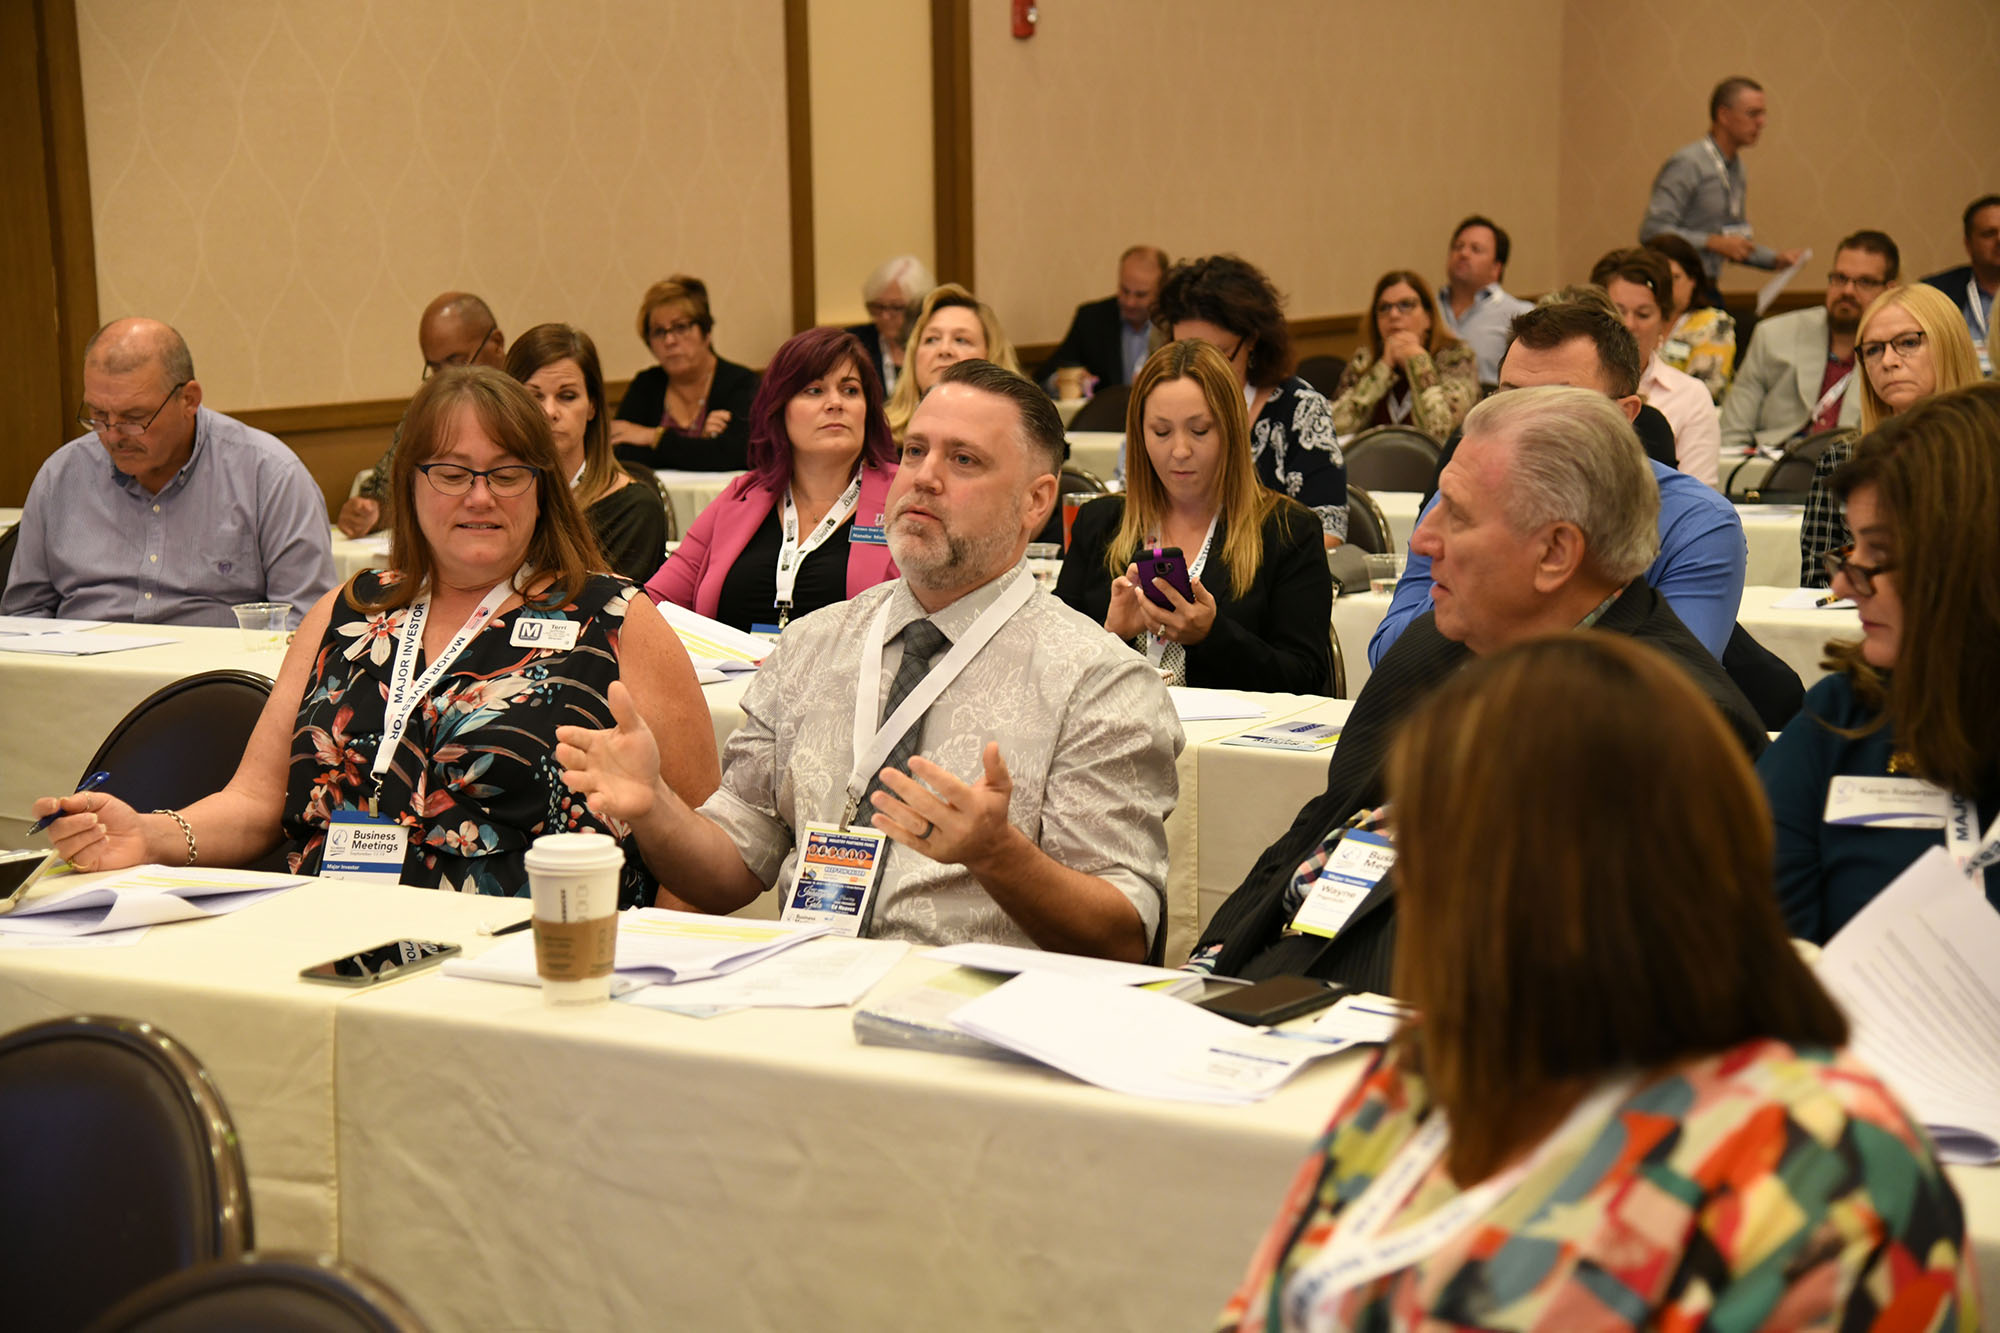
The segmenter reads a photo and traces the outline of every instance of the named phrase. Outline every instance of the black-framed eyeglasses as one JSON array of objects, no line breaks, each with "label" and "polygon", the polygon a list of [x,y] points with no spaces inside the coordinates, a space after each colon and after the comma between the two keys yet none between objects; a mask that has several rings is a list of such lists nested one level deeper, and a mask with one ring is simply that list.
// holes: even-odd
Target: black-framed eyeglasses
[{"label": "black-framed eyeglasses", "polygon": [[648,342],[659,342],[676,341],[688,338],[698,330],[699,326],[694,320],[682,320],[666,326],[654,326],[649,329]]},{"label": "black-framed eyeglasses", "polygon": [[1857,277],[1844,274],[1837,271],[1830,271],[1825,279],[1828,289],[1846,287],[1865,294],[1877,293],[1889,285],[1885,280],[1867,276]]},{"label": "black-framed eyeglasses", "polygon": [[185,380],[175,384],[157,408],[141,422],[128,416],[117,421],[104,420],[87,415],[87,408],[80,406],[75,420],[83,427],[102,436],[136,437],[146,432],[162,412],[168,403],[190,382]]},{"label": "black-framed eyeglasses", "polygon": [[450,463],[426,463],[415,465],[434,490],[449,497],[469,493],[474,480],[484,478],[491,495],[502,498],[510,498],[524,493],[534,484],[540,470],[532,465],[509,464],[481,471]]},{"label": "black-framed eyeglasses", "polygon": [[447,368],[462,367],[474,364],[486,346],[497,334],[497,324],[491,324],[485,334],[473,347],[469,352],[453,354],[437,362],[427,361],[421,378],[426,380],[436,373]]},{"label": "black-framed eyeglasses", "polygon": [[875,301],[865,302],[866,313],[872,318],[877,318],[898,312],[907,312],[908,308],[906,304],[901,302]]},{"label": "black-framed eyeglasses", "polygon": [[1844,576],[1858,595],[1871,596],[1875,591],[1874,581],[1879,576],[1893,571],[1898,567],[1892,559],[1870,566],[1855,562],[1852,558],[1855,547],[1850,544],[1821,554],[1820,561],[1830,580],[1836,576]]},{"label": "black-framed eyeglasses", "polygon": [[1415,297],[1381,302],[1375,306],[1375,313],[1378,318],[1394,314],[1412,315],[1418,312],[1422,307],[1421,301]]},{"label": "black-framed eyeglasses", "polygon": [[1886,349],[1893,348],[1900,360],[1907,360],[1923,347],[1927,337],[1922,330],[1911,330],[1887,340],[1862,342],[1857,345],[1857,352],[1864,364],[1875,364],[1880,361]]}]

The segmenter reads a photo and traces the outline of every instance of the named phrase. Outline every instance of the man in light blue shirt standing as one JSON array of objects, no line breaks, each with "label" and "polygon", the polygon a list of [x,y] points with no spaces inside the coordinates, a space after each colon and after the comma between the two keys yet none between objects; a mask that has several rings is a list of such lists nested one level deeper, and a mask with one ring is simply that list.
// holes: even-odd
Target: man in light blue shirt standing
[{"label": "man in light blue shirt standing", "polygon": [[1724,260],[1764,269],[1787,268],[1799,258],[1800,250],[1777,251],[1755,243],[1747,215],[1747,181],[1739,150],[1756,145],[1768,116],[1762,86],[1747,77],[1735,76],[1718,83],[1710,98],[1710,132],[1672,155],[1658,172],[1639,234],[1641,243],[1665,231],[1680,235],[1701,252],[1711,285],[1717,285]]},{"label": "man in light blue shirt standing", "polygon": [[1454,231],[1448,256],[1448,284],[1438,292],[1438,305],[1446,327],[1475,351],[1481,385],[1497,384],[1499,365],[1507,345],[1509,325],[1515,316],[1531,308],[1531,303],[1506,292],[1501,285],[1511,246],[1507,232],[1488,218],[1475,214],[1461,221]]},{"label": "man in light blue shirt standing", "polygon": [[289,603],[291,626],[334,582],[330,530],[320,490],[296,455],[277,438],[203,407],[189,352],[178,332],[158,321],[125,318],[100,328],[85,348],[83,407],[77,416],[91,433],[70,441],[45,462],[30,490],[0,613],[128,622],[234,626],[234,604],[262,601]]}]

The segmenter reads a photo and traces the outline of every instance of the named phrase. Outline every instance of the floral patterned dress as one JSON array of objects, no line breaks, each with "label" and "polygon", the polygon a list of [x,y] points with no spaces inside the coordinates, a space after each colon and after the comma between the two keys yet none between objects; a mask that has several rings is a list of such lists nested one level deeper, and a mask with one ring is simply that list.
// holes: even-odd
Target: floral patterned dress
[{"label": "floral patterned dress", "polygon": [[[558,832],[604,832],[627,843],[620,906],[652,905],[655,888],[620,822],[600,818],[562,784],[553,753],[558,725],[612,726],[606,691],[619,674],[619,632],[635,586],[621,578],[599,575],[590,577],[581,595],[554,609],[522,605],[495,617],[480,630],[414,713],[383,782],[379,810],[413,829],[401,878],[409,884],[504,896],[528,894],[523,855],[536,836]],[[367,808],[393,662],[408,611],[359,613],[341,597],[317,653],[300,707],[293,739],[283,826],[296,873],[317,873],[331,813]],[[577,623],[575,647],[560,649],[511,646],[513,627],[526,616]],[[358,575],[354,590],[365,600],[401,577],[392,571]]]}]

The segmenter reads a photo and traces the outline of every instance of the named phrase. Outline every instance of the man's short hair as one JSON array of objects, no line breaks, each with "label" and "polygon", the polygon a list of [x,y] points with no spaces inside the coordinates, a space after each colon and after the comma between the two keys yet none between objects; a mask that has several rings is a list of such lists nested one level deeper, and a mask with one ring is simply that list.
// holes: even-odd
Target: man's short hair
[{"label": "man's short hair", "polygon": [[1053,402],[1045,392],[1024,377],[988,361],[974,359],[953,363],[939,378],[939,384],[962,384],[1009,400],[1017,409],[1022,440],[1031,452],[1040,453],[1048,474],[1060,474],[1066,447],[1064,428]]},{"label": "man's short hair", "polygon": [[1143,257],[1153,261],[1162,276],[1171,268],[1171,261],[1163,249],[1154,245],[1137,244],[1127,248],[1119,257],[1119,264],[1121,269],[1126,262],[1136,257]]},{"label": "man's short hair", "polygon": [[1462,219],[1454,229],[1451,239],[1454,244],[1466,228],[1478,226],[1487,228],[1494,237],[1496,261],[1504,268],[1509,260],[1511,249],[1511,241],[1507,232],[1496,223],[1482,215],[1474,214]]},{"label": "man's short hair", "polygon": [[1515,449],[1504,510],[1517,532],[1529,532],[1554,522],[1571,522],[1582,531],[1591,566],[1607,580],[1622,585],[1641,575],[1658,557],[1659,489],[1633,426],[1613,401],[1602,394],[1575,387],[1551,386],[1515,390],[1489,397],[1474,408],[1464,422],[1465,435],[1498,435],[1512,439]]},{"label": "man's short hair", "polygon": [[1864,229],[1855,232],[1842,239],[1836,246],[1836,255],[1843,250],[1853,249],[1875,254],[1884,258],[1887,264],[1886,279],[1892,283],[1897,280],[1900,269],[1900,252],[1895,242],[1885,233],[1878,230]]},{"label": "man's short hair", "polygon": [[108,373],[119,375],[130,373],[157,362],[168,384],[186,383],[196,379],[190,352],[179,331],[163,324],[159,326],[164,332],[151,339],[136,343],[131,341],[99,351],[98,345],[105,332],[123,319],[108,322],[97,329],[87,342],[84,351],[84,364],[95,363]]},{"label": "man's short hair", "polygon": [[1731,76],[1718,83],[1712,91],[1709,107],[1710,118],[1713,122],[1722,109],[1733,105],[1740,94],[1746,91],[1764,92],[1761,84],[1746,76]]},{"label": "man's short hair", "polygon": [[1550,351],[1574,339],[1587,338],[1593,343],[1605,377],[1605,391],[1611,398],[1623,398],[1637,392],[1641,369],[1636,338],[1626,329],[1618,312],[1601,287],[1566,287],[1543,298],[1536,306],[1515,317],[1510,326],[1510,346],[1517,341],[1536,351]]},{"label": "man's short hair", "polygon": [[1964,211],[1962,221],[1963,234],[1969,237],[1973,230],[1975,218],[1979,212],[1986,208],[2000,206],[2000,194],[1987,194],[1973,201]]}]

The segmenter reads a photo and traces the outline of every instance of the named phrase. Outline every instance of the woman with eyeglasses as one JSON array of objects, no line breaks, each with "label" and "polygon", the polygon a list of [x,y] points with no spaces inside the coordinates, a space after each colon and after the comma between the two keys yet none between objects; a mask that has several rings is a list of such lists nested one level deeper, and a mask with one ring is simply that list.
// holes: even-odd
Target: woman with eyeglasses
[{"label": "woman with eyeglasses", "polygon": [[[1412,1011],[1342,1102],[1299,1170],[1220,1324],[1236,1333],[1319,1330],[1508,1330],[1525,1333],[1715,1330],[1917,1330],[1969,1333],[1979,1324],[1978,1266],[1963,1207],[1927,1136],[1882,1080],[1847,1050],[1848,1021],[1787,940],[1770,895],[1770,829],[1741,747],[1709,699],[1666,657],[1625,635],[1568,633],[1530,641],[1466,665],[1397,731],[1386,769],[1400,913],[1393,986]],[[1662,801],[1658,824],[1635,828],[1622,776],[1641,772]]]},{"label": "woman with eyeglasses", "polygon": [[1671,302],[1672,321],[1661,343],[1659,354],[1662,363],[1700,380],[1708,390],[1713,403],[1719,405],[1733,377],[1736,365],[1738,340],[1735,318],[1724,309],[1721,294],[1712,286],[1706,268],[1692,244],[1673,232],[1664,232],[1647,239],[1643,246],[1662,255],[1668,262],[1672,285]]},{"label": "woman with eyeglasses", "polygon": [[[149,863],[241,866],[284,850],[293,871],[508,896],[529,893],[523,853],[543,833],[594,831],[624,839],[626,829],[594,815],[554,777],[558,725],[613,726],[608,687],[621,680],[656,735],[681,739],[662,759],[664,780],[692,804],[705,799],[720,782],[710,719],[681,642],[632,583],[607,573],[560,464],[547,417],[526,388],[499,370],[448,368],[422,384],[405,413],[392,474],[393,516],[389,569],[364,571],[316,602],[294,639],[239,768],[224,790],[178,811],[144,814],[102,791],[37,801],[39,813],[65,812],[48,830],[55,848],[81,871]],[[623,906],[654,904],[655,883],[629,846],[619,895]],[[387,848],[370,857],[358,850],[371,842]]]},{"label": "woman with eyeglasses", "polygon": [[523,384],[548,416],[561,474],[569,484],[610,570],[637,583],[652,577],[664,560],[667,524],[663,498],[649,471],[634,475],[614,457],[608,436],[603,378],[593,340],[572,325],[551,323],[536,326],[520,336],[506,353],[506,371]]},{"label": "woman with eyeglasses", "polygon": [[899,378],[893,392],[888,395],[885,412],[894,440],[900,443],[917,406],[949,366],[961,360],[984,359],[1018,374],[1023,373],[1015,350],[992,308],[959,284],[947,283],[933,289],[925,295],[912,323],[905,353],[907,372]]},{"label": "woman with eyeglasses", "polygon": [[1442,444],[1456,431],[1481,394],[1475,352],[1444,327],[1424,279],[1413,272],[1394,269],[1378,279],[1368,307],[1365,345],[1357,349],[1341,374],[1331,406],[1334,427],[1344,436],[1380,425],[1412,425]]},{"label": "woman with eyeglasses", "polygon": [[[1934,395],[1977,382],[1981,378],[1975,350],[1962,316],[1947,296],[1923,283],[1888,288],[1867,305],[1858,323],[1855,356],[1862,370],[1860,433],[1866,434],[1891,417]],[[1821,557],[1854,541],[1848,524],[1843,521],[1830,487],[1832,475],[1854,455],[1854,436],[1837,437],[1817,460],[1801,524],[1800,587],[1828,587],[1829,577]]]},{"label": "woman with eyeglasses", "polygon": [[1324,547],[1341,545],[1347,533],[1347,495],[1345,465],[1326,398],[1295,373],[1290,336],[1277,290],[1259,269],[1234,255],[1217,255],[1175,265],[1163,279],[1154,319],[1176,342],[1196,337],[1216,347],[1228,362],[1246,403],[1253,460],[1260,483],[1307,506],[1319,516]]},{"label": "woman with eyeglasses", "polygon": [[902,255],[882,263],[863,284],[862,293],[869,322],[846,328],[859,340],[876,369],[884,396],[895,392],[907,363],[907,331],[912,309],[937,285],[929,270],[916,256]]},{"label": "woman with eyeglasses", "polygon": [[[1855,600],[1863,627],[1860,641],[1831,640],[1826,650],[1832,672],[1807,691],[1802,710],[1761,758],[1758,765],[1777,824],[1777,895],[1792,933],[1823,944],[1923,852],[1942,843],[2000,907],[2000,719],[2000,430],[2000,384],[1985,382],[1929,399],[1865,436],[1830,481],[1829,493],[1843,504],[1854,542],[1822,557],[1835,594]],[[1961,815],[1964,833],[1946,830]]]},{"label": "woman with eyeglasses", "polygon": [[710,339],[714,324],[706,285],[698,279],[677,273],[647,289],[636,321],[640,337],[659,364],[635,374],[620,404],[609,433],[618,457],[650,468],[704,471],[742,470],[746,465],[749,405],[759,383],[756,372],[718,357]]}]

